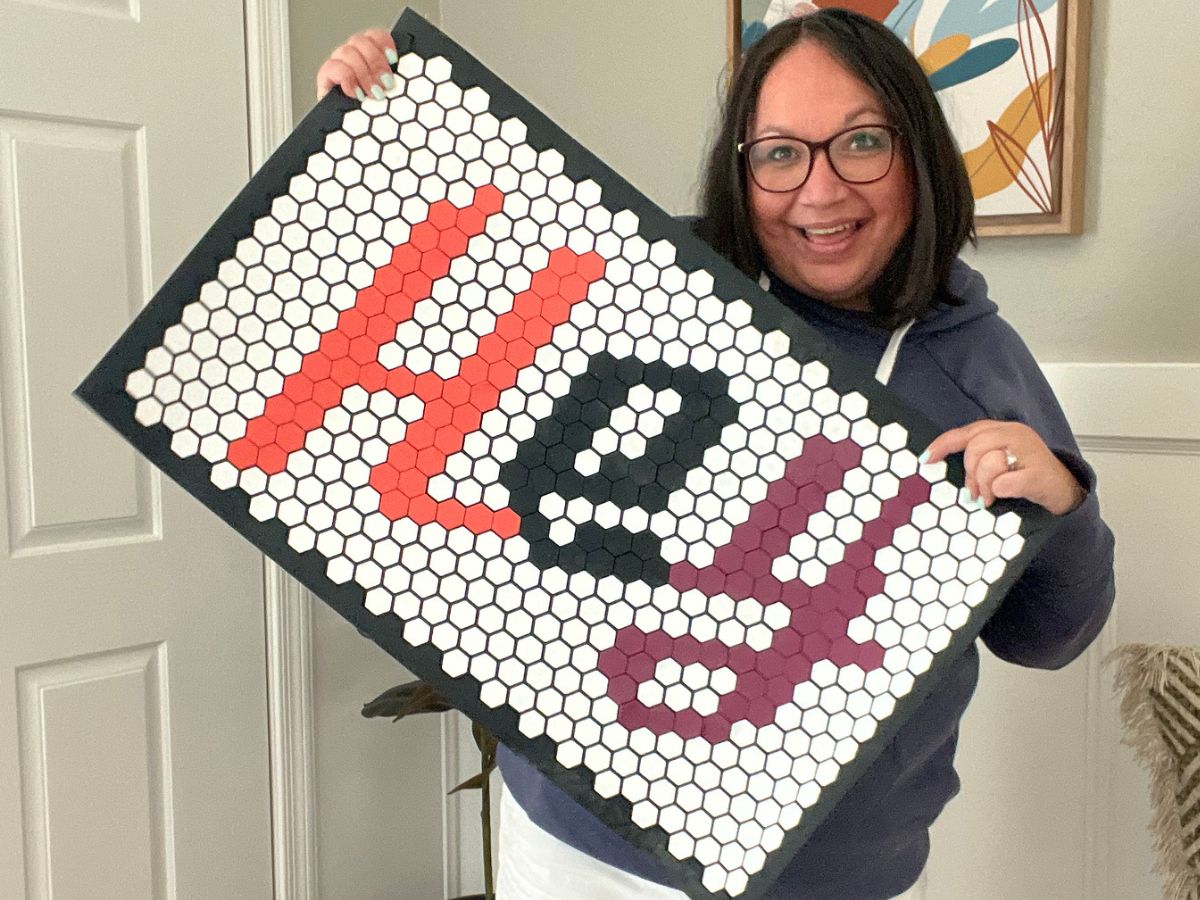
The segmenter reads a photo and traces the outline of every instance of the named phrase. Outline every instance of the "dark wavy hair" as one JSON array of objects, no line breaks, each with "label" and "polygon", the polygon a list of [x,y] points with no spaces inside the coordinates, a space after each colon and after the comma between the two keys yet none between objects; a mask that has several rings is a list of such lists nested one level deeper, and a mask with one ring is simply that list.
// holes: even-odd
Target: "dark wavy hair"
[{"label": "dark wavy hair", "polygon": [[774,26],[748,50],[729,84],[720,123],[703,177],[697,234],[745,273],[756,279],[764,267],[764,255],[753,230],[748,206],[746,170],[736,148],[744,139],[766,75],[783,53],[802,41],[818,41],[874,92],[890,122],[902,132],[901,144],[912,174],[914,197],[913,221],[883,272],[868,292],[869,305],[881,324],[892,326],[923,313],[936,303],[959,305],[962,301],[949,292],[947,282],[951,266],[966,241],[974,242],[974,199],[963,160],[927,77],[909,49],[881,23],[846,9],[827,8]]}]

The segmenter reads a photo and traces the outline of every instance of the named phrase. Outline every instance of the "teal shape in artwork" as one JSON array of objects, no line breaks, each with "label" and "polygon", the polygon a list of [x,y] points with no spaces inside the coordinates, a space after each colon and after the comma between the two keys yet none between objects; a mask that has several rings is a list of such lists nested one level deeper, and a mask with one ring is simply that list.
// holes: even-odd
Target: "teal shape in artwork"
[{"label": "teal shape in artwork", "polygon": [[935,91],[940,91],[980,76],[1002,65],[1018,52],[1019,44],[1016,39],[1006,38],[985,43],[968,49],[964,54],[930,75],[929,80]]}]

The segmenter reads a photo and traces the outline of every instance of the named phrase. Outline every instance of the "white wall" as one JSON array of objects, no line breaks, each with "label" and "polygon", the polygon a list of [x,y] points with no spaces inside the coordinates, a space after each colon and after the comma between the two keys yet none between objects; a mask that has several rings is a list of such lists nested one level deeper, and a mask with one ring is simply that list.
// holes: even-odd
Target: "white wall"
[{"label": "white wall", "polygon": [[718,79],[724,63],[725,15],[723,2],[612,0],[596,4],[547,3],[536,0],[502,0],[485,5],[467,0],[442,0],[440,8],[442,28],[550,117],[653,200],[672,213],[691,212],[700,162],[707,148],[709,129],[718,105]]},{"label": "white wall", "polygon": [[1192,151],[1200,144],[1200,58],[1193,38],[1200,26],[1200,6],[1189,0],[1159,0],[1150,6],[1113,0],[1092,0],[1094,12],[1086,174],[1086,233],[1079,237],[993,239],[982,242],[979,253],[969,260],[986,273],[1002,309],[1042,360],[1200,361],[1200,229],[1195,214],[1200,205],[1200,161]]}]

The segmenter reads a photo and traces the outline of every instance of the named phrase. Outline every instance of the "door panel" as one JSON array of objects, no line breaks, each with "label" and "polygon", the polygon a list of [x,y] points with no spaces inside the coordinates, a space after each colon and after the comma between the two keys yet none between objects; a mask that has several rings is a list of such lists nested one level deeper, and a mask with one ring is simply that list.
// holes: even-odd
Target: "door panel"
[{"label": "door panel", "polygon": [[245,180],[248,162],[242,7],[238,0],[58,0],[47,2],[0,1],[0,447],[4,476],[0,481],[0,896],[36,898],[269,897],[271,877],[262,572],[260,554],[157,474],[69,394]]}]

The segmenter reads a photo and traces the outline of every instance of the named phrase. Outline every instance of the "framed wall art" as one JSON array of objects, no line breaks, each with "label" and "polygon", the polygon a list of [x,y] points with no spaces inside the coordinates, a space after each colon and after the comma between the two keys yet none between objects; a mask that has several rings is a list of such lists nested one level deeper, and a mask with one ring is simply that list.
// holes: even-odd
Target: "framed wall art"
[{"label": "framed wall art", "polygon": [[728,53],[731,72],[744,50],[782,19],[828,5],[849,8],[881,21],[907,44],[927,72],[963,153],[977,203],[976,225],[979,235],[1079,234],[1083,230],[1084,168],[1090,0],[836,0],[728,0]]}]

